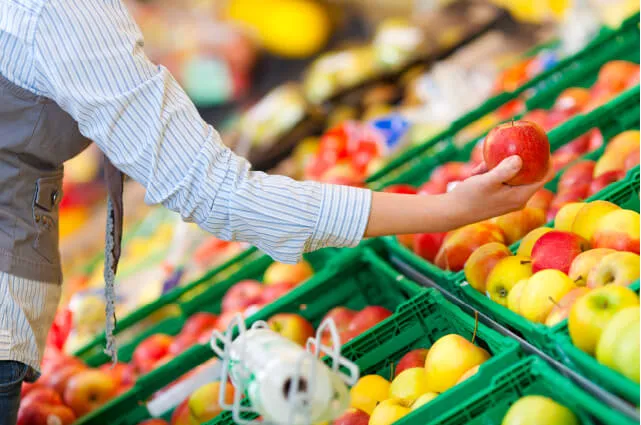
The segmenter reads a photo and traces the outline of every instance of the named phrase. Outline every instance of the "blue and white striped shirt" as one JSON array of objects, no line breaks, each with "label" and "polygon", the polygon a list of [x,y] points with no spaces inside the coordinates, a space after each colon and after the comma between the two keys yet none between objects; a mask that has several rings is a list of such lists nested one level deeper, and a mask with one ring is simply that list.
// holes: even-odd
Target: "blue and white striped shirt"
[{"label": "blue and white striped shirt", "polygon": [[290,263],[298,261],[302,253],[328,246],[355,246],[363,237],[371,206],[371,194],[368,190],[306,182],[296,182],[288,178],[250,171],[250,164],[224,146],[215,130],[201,119],[195,107],[165,67],[152,64],[144,54],[142,34],[120,0],[0,0],[0,74],[15,84],[39,95],[52,99],[78,121],[81,132],[98,145],[118,168],[146,187],[146,202],[163,205],[219,237],[252,243],[279,261]]}]

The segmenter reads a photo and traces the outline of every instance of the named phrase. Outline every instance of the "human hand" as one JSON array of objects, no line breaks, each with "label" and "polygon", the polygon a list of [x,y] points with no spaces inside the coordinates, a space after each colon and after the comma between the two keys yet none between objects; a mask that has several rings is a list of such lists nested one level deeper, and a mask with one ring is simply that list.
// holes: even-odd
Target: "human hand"
[{"label": "human hand", "polygon": [[539,182],[528,185],[512,186],[504,183],[516,175],[522,167],[522,159],[517,156],[508,157],[492,170],[487,171],[485,164],[481,164],[475,171],[475,175],[457,184],[452,191],[448,193],[456,220],[460,220],[460,225],[465,225],[502,215],[510,212],[522,209],[535,192],[542,188],[545,184],[553,178],[554,172],[551,166],[545,178]]}]

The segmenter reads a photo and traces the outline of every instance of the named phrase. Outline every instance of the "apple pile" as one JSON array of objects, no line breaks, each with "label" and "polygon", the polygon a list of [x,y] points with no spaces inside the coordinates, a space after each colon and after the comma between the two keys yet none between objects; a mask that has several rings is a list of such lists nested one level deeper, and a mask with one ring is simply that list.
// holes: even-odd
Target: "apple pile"
[{"label": "apple pile", "polygon": [[568,319],[568,330],[573,344],[578,348],[588,354],[595,357],[598,362],[612,369],[638,384],[640,380],[640,343],[639,339],[640,329],[640,319],[639,296],[627,286],[609,285],[591,290],[580,296],[571,306]]},{"label": "apple pile", "polygon": [[440,394],[455,386],[477,373],[479,366],[491,357],[487,351],[475,345],[460,335],[450,333],[440,338],[428,349],[423,348],[413,350],[405,354],[398,363],[391,382],[378,375],[363,375],[350,390],[350,408],[340,417],[334,421],[334,425],[390,425],[412,411],[428,403]]},{"label": "apple pile", "polygon": [[563,405],[548,397],[537,395],[530,395],[522,397],[509,407],[500,425],[522,425],[526,424],[549,425],[559,424],[568,425],[581,425],[579,419],[570,409]]},{"label": "apple pile", "polygon": [[[108,401],[132,387],[137,377],[135,370],[129,365],[122,363],[105,365],[99,368],[89,368],[78,359],[67,355],[52,347],[47,347],[43,361],[42,374],[39,380],[35,384],[23,383],[21,395],[22,400],[18,414],[18,425],[48,425],[52,423],[67,425],[98,408]],[[54,418],[59,419],[56,423]]]},{"label": "apple pile", "polygon": [[552,326],[567,318],[573,305],[581,298],[597,288],[616,286],[626,287],[639,278],[639,214],[606,201],[594,201],[587,203],[570,203],[562,207],[558,213],[553,228],[537,228],[528,233],[522,241],[515,255],[503,244],[496,242],[487,244],[474,251],[465,264],[464,269],[467,280],[471,287],[482,293],[486,293],[491,300],[534,322]]}]

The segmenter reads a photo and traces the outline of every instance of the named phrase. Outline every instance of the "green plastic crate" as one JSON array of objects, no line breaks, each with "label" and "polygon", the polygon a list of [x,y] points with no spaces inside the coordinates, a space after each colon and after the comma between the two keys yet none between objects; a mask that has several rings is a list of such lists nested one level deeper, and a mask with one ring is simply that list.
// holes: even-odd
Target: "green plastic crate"
[{"label": "green plastic crate", "polygon": [[486,116],[511,101],[525,97],[527,110],[549,106],[560,92],[569,87],[576,86],[587,86],[593,83],[600,67],[610,60],[621,59],[639,62],[639,13],[627,19],[618,30],[605,30],[591,43],[581,51],[559,62],[555,67],[540,74],[514,91],[502,93],[489,99],[478,107],[455,121],[446,129],[420,145],[411,148],[392,160],[381,170],[370,177],[366,182],[372,189],[379,190],[388,185],[400,175],[453,145],[453,138],[469,125]]},{"label": "green plastic crate", "polygon": [[[245,264],[262,255],[256,248],[249,248],[208,272],[200,278],[185,285],[177,287],[162,295],[154,301],[141,307],[118,319],[114,333],[116,335],[124,335],[130,331],[135,331],[153,319],[153,316],[170,307],[177,306],[180,299],[192,291],[197,291],[221,281],[240,268]],[[101,353],[106,343],[106,337],[104,331],[89,342],[74,352],[73,355],[91,364],[97,364],[105,360],[99,360],[100,356],[95,353]]]},{"label": "green plastic crate", "polygon": [[[604,139],[608,140],[622,131],[639,127],[639,85],[627,91],[601,107],[583,115],[579,115],[557,127],[549,133],[550,144],[553,151],[596,127],[601,129]],[[409,249],[399,243],[395,237],[388,237],[387,242],[400,258],[446,289],[462,296],[458,283],[464,278],[463,272],[453,272],[444,270],[416,255]],[[389,183],[394,184],[404,183],[408,184],[419,185],[427,181],[432,170],[438,165],[451,161],[468,161],[475,144],[469,144],[461,149],[451,145],[444,151],[421,164],[407,171]],[[597,151],[587,154],[585,158],[595,159],[601,155],[606,147],[602,147]],[[560,170],[555,179],[545,187],[555,192],[557,180],[564,170]]]},{"label": "green plastic crate", "polygon": [[[425,289],[404,277],[385,262],[385,245],[376,240],[369,241],[354,249],[346,250],[327,267],[323,269],[308,281],[245,320],[248,326],[259,320],[265,320],[279,312],[295,312],[305,317],[316,327],[327,311],[336,306],[346,306],[353,309],[361,309],[368,305],[381,305],[393,311],[400,305]],[[135,385],[131,390],[106,404],[100,409],[80,419],[77,425],[134,425],[150,416],[144,402],[155,393],[201,364],[215,356],[208,344],[197,344],[170,361],[138,379]],[[210,300],[201,296],[197,299],[211,311],[219,311],[223,291],[219,291],[219,296]],[[225,288],[253,274],[240,273],[212,288]],[[270,261],[264,261],[256,267],[260,272],[252,275],[259,276]]]},{"label": "green plastic crate", "polygon": [[[342,350],[343,356],[355,363],[360,368],[360,375],[377,374],[390,380],[393,367],[408,351],[419,348],[429,348],[440,338],[449,334],[455,333],[472,340],[476,334],[474,342],[491,353],[492,357],[480,367],[477,373],[460,384],[444,392],[417,411],[423,412],[423,417],[432,417],[446,412],[461,400],[469,398],[483,389],[491,382],[492,377],[507,367],[515,364],[524,356],[516,341],[501,335],[470,317],[459,308],[446,300],[441,293],[434,289],[428,289],[402,306],[393,317],[347,344]],[[231,412],[225,412],[206,425],[234,425]]]},{"label": "green plastic crate", "polygon": [[[640,395],[640,385],[615,371],[601,364],[593,357],[582,351],[572,344],[566,320],[558,327],[555,333],[556,344],[551,346],[550,353],[573,370],[579,373],[594,383],[615,394],[635,405],[639,407]],[[629,287],[639,293],[639,282],[638,280]]]},{"label": "green plastic crate", "polygon": [[[201,281],[198,285],[208,283],[208,288],[189,301],[181,301],[175,298],[175,294],[171,296],[179,307],[180,315],[167,318],[143,330],[126,343],[119,347],[118,352],[119,361],[129,362],[134,350],[141,341],[154,334],[160,333],[175,335],[181,330],[188,317],[199,311],[207,311],[216,314],[220,313],[220,302],[224,294],[232,285],[240,280],[247,279],[261,280],[266,268],[274,262],[269,256],[262,254],[254,255],[250,252],[238,259],[241,267],[231,275],[221,279],[217,278],[218,274],[214,274],[212,278]],[[312,266],[317,272],[323,269],[335,257],[338,250],[329,248],[318,251],[305,255],[306,260],[310,262]],[[87,365],[95,367],[110,362],[110,357],[104,353],[99,345],[94,351],[85,356],[84,360]],[[161,297],[157,302],[164,303]],[[233,267],[235,262],[228,266]],[[184,290],[179,292],[184,294]]]},{"label": "green plastic crate", "polygon": [[427,415],[429,410],[413,412],[398,421],[395,425],[500,425],[510,406],[520,398],[527,395],[541,395],[551,398],[572,410],[578,417],[582,425],[631,425],[637,423],[615,410],[607,406],[583,390],[566,377],[562,376],[541,359],[533,356],[525,359],[513,367],[507,368],[493,377],[486,386],[474,394],[453,404],[448,412],[439,416]]}]

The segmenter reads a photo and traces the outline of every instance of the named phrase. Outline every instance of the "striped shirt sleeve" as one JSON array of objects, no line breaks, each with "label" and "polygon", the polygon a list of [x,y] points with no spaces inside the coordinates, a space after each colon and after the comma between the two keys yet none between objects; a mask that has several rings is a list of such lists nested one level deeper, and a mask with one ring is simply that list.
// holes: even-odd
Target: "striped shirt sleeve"
[{"label": "striped shirt sleeve", "polygon": [[368,190],[295,181],[288,178],[251,171],[249,163],[226,148],[213,128],[202,120],[193,104],[165,67],[153,65],[143,53],[143,40],[139,29],[119,0],[47,0],[40,13],[33,41],[33,87],[42,94],[51,98],[76,119],[83,134],[96,142],[116,166],[146,187],[146,202],[154,204],[161,203],[170,209],[179,212],[184,220],[196,222],[204,229],[223,239],[245,241],[255,245],[279,261],[290,263],[298,261],[303,252],[330,246],[354,246],[363,238],[371,206],[371,194]]}]

